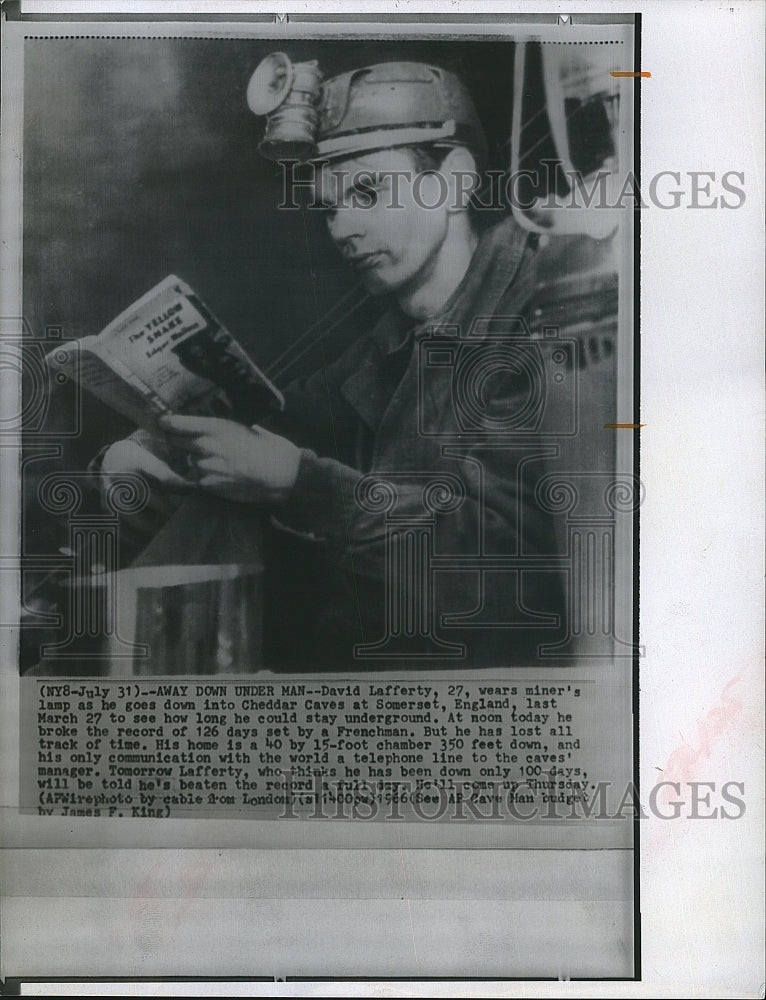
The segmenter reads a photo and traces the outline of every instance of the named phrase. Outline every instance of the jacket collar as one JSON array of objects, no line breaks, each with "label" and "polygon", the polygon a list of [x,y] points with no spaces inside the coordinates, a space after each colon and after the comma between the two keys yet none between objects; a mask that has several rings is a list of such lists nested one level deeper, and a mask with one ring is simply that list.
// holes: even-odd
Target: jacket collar
[{"label": "jacket collar", "polygon": [[439,315],[417,324],[413,325],[396,306],[387,311],[372,330],[371,337],[384,355],[399,350],[412,334],[417,337],[426,333],[433,327],[452,325],[469,326],[475,317],[478,302],[482,312],[492,314],[516,274],[529,234],[516,223],[511,215],[482,234],[465,276]]}]

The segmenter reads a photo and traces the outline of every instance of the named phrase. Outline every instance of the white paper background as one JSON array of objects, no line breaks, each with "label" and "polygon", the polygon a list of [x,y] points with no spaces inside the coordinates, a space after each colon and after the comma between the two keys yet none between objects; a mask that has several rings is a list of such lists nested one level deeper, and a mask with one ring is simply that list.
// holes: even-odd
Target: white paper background
[{"label": "white paper background", "polygon": [[[444,992],[466,996],[763,996],[763,675],[762,671],[763,403],[763,6],[759,3],[693,2],[608,4],[602,0],[598,11],[642,11],[642,67],[653,75],[642,83],[642,173],[645,180],[660,170],[744,171],[747,200],[739,210],[649,209],[642,213],[642,292],[641,474],[647,495],[641,518],[641,640],[648,652],[641,666],[641,781],[647,791],[661,775],[688,781],[744,782],[747,811],[739,821],[650,819],[641,823],[642,983],[598,984],[445,984]],[[183,907],[159,901],[147,918],[147,958],[162,928],[174,927],[165,956],[183,974],[184,941],[212,942],[210,928],[226,928],[228,952],[255,946],[230,899]],[[361,925],[362,939],[385,950],[387,935],[399,936],[401,913],[367,899],[356,919],[342,921],[349,950]],[[64,859],[53,852],[3,860],[17,874],[31,864],[39,879],[54,878]],[[106,925],[103,903],[83,900],[69,911],[69,920],[89,919],[86,939]],[[483,11],[594,11],[584,3],[532,4],[481,5]],[[387,985],[371,989],[376,995],[433,996],[442,992],[437,983]],[[251,986],[247,995],[307,995],[308,984]],[[330,917],[348,904],[327,901],[316,912],[299,911],[325,932]],[[166,853],[163,864],[179,886],[190,855]],[[213,885],[231,859],[208,851],[206,877]],[[259,854],[247,852],[238,859],[243,885],[258,868]],[[361,985],[320,985],[318,995],[361,995]],[[194,992],[236,995],[240,983],[195,986]],[[120,905],[111,904],[108,943],[119,940]],[[283,932],[293,932],[300,912],[285,908]],[[471,12],[471,5],[432,5],[427,11]],[[445,907],[419,914],[424,923],[445,919]],[[43,920],[46,907],[27,898],[27,912]],[[34,954],[34,918],[21,935]],[[445,854],[431,858],[447,875],[453,863]],[[470,908],[453,913],[468,934]],[[477,945],[475,976],[487,966]],[[319,11],[322,4],[292,4],[292,8]],[[397,12],[416,12],[419,7],[399,2]],[[150,993],[171,992],[171,986],[153,985]],[[6,940],[10,910],[2,914]],[[498,917],[489,903],[483,915]],[[188,995],[193,983],[175,990]],[[23,906],[23,896],[6,901]]]}]

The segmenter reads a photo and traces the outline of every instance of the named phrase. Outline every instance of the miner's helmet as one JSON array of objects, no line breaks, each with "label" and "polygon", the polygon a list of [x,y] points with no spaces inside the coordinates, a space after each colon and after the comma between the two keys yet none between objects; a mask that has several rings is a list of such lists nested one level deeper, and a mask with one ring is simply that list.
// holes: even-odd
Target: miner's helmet
[{"label": "miner's helmet", "polygon": [[269,160],[290,159],[332,161],[391,147],[431,144],[443,147],[465,146],[472,152],[481,170],[486,161],[486,139],[471,97],[459,77],[446,69],[415,62],[386,62],[353,70],[324,81],[317,61],[295,64],[283,53],[273,53],[263,60],[251,77],[246,97],[253,113],[267,116],[266,130],[258,151]]}]

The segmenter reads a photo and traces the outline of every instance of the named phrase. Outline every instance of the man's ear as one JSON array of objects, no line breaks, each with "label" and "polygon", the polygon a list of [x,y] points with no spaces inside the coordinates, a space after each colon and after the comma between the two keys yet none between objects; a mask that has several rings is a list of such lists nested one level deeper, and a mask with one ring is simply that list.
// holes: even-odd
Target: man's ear
[{"label": "man's ear", "polygon": [[449,192],[448,207],[449,212],[464,211],[468,209],[471,196],[480,186],[480,179],[477,169],[476,161],[473,155],[466,147],[459,146],[452,149],[442,162],[441,171],[447,182]]}]

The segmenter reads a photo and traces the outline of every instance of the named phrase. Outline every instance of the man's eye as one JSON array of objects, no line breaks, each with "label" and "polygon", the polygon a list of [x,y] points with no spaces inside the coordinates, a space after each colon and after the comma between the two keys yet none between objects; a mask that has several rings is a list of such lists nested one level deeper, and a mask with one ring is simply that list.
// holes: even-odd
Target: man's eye
[{"label": "man's eye", "polygon": [[361,185],[354,190],[353,202],[356,206],[365,208],[374,207],[377,203],[379,195],[379,186],[365,185]]}]

